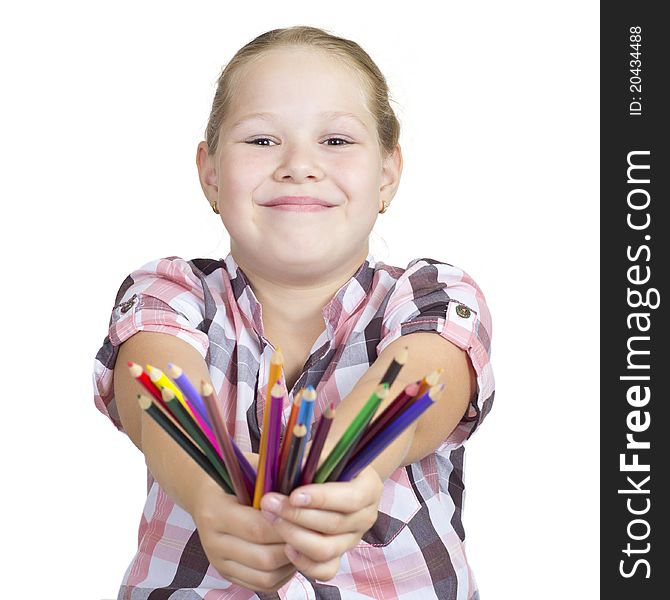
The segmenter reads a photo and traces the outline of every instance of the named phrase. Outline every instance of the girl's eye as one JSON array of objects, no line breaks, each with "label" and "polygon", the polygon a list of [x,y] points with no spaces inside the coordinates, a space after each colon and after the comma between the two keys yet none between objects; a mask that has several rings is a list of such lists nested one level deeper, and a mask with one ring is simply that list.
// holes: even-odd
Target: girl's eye
[{"label": "girl's eye", "polygon": [[[325,144],[331,146],[339,146],[348,145],[352,143],[342,138],[336,137],[332,137],[325,140],[327,142],[331,141],[336,141],[341,142],[336,144]],[[256,138],[245,143],[252,145],[263,145],[267,146],[268,144],[264,143],[258,144],[258,142],[270,142],[275,143],[268,138]]]},{"label": "girl's eye", "polygon": [[338,146],[351,144],[350,143],[350,142],[342,138],[332,137],[333,138],[329,138],[325,141],[336,140],[344,143],[339,144],[326,144],[329,145],[334,145]]},{"label": "girl's eye", "polygon": [[[264,141],[273,141],[268,138],[256,138],[245,143],[247,143],[253,145],[259,145],[255,143],[257,142]],[[260,144],[263,145],[268,145],[266,144]]]}]

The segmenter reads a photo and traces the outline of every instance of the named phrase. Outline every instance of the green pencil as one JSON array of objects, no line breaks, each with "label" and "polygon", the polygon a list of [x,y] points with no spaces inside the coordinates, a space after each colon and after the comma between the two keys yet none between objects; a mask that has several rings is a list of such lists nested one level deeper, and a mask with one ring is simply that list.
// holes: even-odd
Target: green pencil
[{"label": "green pencil", "polygon": [[355,417],[321,466],[317,471],[313,480],[314,483],[322,483],[326,482],[329,476],[353,444],[355,444],[365,429],[379,407],[382,401],[388,393],[389,387],[387,382],[378,385],[366,403]]},{"label": "green pencil", "polygon": [[209,441],[202,433],[198,426],[178,400],[173,390],[167,387],[163,387],[161,391],[162,397],[168,408],[207,457],[228,486],[232,490],[234,490],[231,479],[223,462]]}]

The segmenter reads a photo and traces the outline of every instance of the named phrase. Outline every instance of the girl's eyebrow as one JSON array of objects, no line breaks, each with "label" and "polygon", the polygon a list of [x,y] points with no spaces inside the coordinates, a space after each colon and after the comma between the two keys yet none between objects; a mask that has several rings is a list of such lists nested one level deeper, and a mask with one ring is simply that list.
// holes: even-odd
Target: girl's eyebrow
[{"label": "girl's eyebrow", "polygon": [[[324,111],[318,115],[331,120],[344,117],[352,119],[362,126],[366,130],[370,129],[359,116],[354,113],[343,111]],[[232,125],[231,130],[235,129],[246,121],[254,119],[259,119],[269,121],[273,120],[277,115],[270,112],[255,112],[243,116]]]}]

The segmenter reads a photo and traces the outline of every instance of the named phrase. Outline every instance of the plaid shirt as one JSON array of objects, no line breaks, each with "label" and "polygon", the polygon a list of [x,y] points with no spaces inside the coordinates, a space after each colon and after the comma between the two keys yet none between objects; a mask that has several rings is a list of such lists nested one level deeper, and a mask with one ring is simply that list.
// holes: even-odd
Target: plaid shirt
[{"label": "plaid shirt", "polygon": [[[311,383],[318,391],[312,420],[316,421],[331,401],[336,405],[347,396],[381,351],[399,336],[418,331],[434,331],[468,353],[477,375],[478,394],[461,422],[433,453],[393,472],[385,482],[376,523],[342,559],[338,575],[322,583],[298,573],[274,594],[257,593],[228,582],[211,566],[203,550],[192,517],[172,501],[148,472],[148,494],[139,525],[138,549],[126,571],[119,592],[119,599],[239,600],[257,598],[290,599],[403,599],[473,600],[479,597],[474,577],[466,558],[464,529],[462,524],[464,444],[491,408],[494,395],[494,380],[489,360],[491,319],[482,291],[466,273],[453,266],[428,258],[412,260],[405,269],[378,262],[369,253],[366,260],[323,309],[325,329],[315,342],[299,379],[286,395],[282,419],[282,432],[289,417],[294,392]],[[94,390],[96,407],[123,432],[114,398],[113,373],[119,345],[139,330],[172,334],[192,345],[204,357],[219,398],[229,400],[224,409],[227,427],[242,451],[258,453],[270,360],[275,348],[263,335],[261,306],[231,253],[224,260],[164,258],[149,263],[129,275],[119,289],[108,332],[94,362]]]}]

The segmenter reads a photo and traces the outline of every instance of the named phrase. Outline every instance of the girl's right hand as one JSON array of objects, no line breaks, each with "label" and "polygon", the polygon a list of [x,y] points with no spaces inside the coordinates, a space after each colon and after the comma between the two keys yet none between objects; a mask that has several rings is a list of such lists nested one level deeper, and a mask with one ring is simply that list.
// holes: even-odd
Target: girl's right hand
[{"label": "girl's right hand", "polygon": [[[203,479],[194,496],[192,515],[197,527],[202,547],[212,566],[227,580],[254,591],[275,592],[293,577],[297,569],[286,556],[284,540],[263,516],[260,510],[240,504],[235,496],[226,493],[210,478]],[[247,458],[254,468],[258,462],[258,455],[244,452]]]}]

